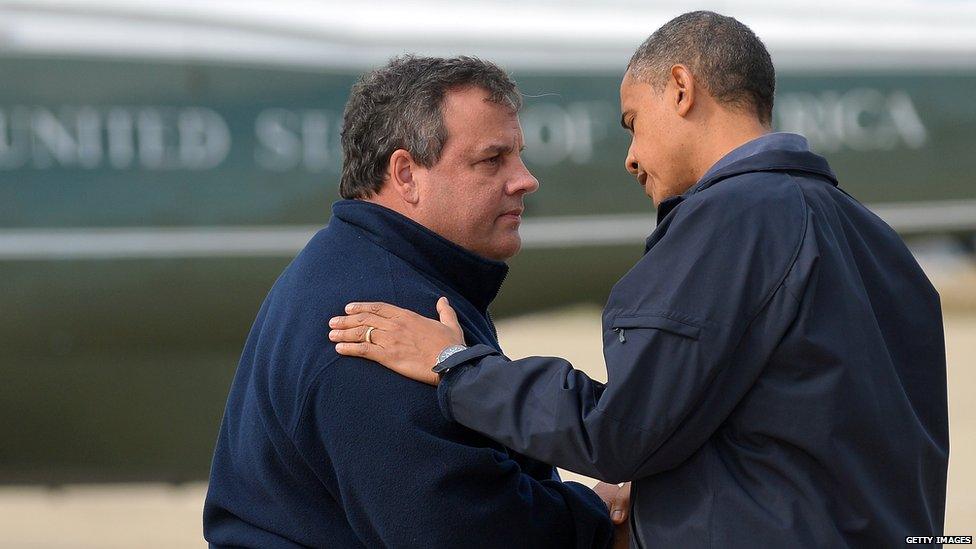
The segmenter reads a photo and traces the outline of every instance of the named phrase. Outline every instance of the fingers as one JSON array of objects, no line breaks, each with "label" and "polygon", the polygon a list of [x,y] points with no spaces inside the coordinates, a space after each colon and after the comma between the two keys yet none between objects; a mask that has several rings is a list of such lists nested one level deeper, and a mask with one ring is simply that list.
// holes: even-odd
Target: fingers
[{"label": "fingers", "polygon": [[[348,329],[342,330],[337,329],[329,331],[329,339],[333,342],[367,342],[367,333],[371,326],[363,325]],[[369,340],[374,344],[383,347],[380,340],[383,336],[379,335],[385,332],[373,326],[372,332],[369,333]]]},{"label": "fingers", "polygon": [[463,339],[462,331],[455,311],[450,305],[446,297],[440,297],[437,302],[436,307],[439,317],[440,322],[452,329],[452,331]]},{"label": "fingers", "polygon": [[378,328],[383,328],[389,330],[391,327],[389,319],[372,313],[360,313],[347,316],[338,316],[330,319],[329,324],[330,328],[341,330],[346,330],[358,327],[363,327],[372,326]]},{"label": "fingers", "polygon": [[346,314],[365,313],[369,313],[386,318],[393,318],[399,314],[403,314],[409,312],[403,309],[386,303],[378,302],[354,302],[346,305],[345,310]]},{"label": "fingers", "polygon": [[[456,313],[443,297],[436,303],[440,322],[401,308],[379,302],[351,303],[345,308],[347,315],[334,317],[329,322],[330,329],[329,339],[337,344],[335,349],[341,355],[365,358],[381,364],[395,372],[415,380],[432,385],[438,385],[440,377],[430,370],[439,352],[453,344],[463,343],[464,339]],[[371,335],[369,343],[365,341],[367,332]]]},{"label": "fingers", "polygon": [[619,525],[627,521],[630,507],[630,482],[623,484],[616,493],[611,502],[610,516],[613,523]]},{"label": "fingers", "polygon": [[378,362],[382,361],[383,349],[377,345],[364,342],[353,343],[347,342],[336,344],[336,350],[339,354],[347,356],[359,357]]}]

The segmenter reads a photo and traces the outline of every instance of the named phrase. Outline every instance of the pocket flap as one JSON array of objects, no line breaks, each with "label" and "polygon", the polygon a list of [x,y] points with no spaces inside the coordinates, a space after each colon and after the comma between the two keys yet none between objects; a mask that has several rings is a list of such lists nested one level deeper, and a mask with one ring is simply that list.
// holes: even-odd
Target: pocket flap
[{"label": "pocket flap", "polygon": [[614,318],[611,325],[614,330],[619,329],[636,329],[643,328],[658,329],[666,331],[682,336],[698,340],[700,333],[700,327],[684,321],[680,321],[660,315],[650,314],[623,314]]}]

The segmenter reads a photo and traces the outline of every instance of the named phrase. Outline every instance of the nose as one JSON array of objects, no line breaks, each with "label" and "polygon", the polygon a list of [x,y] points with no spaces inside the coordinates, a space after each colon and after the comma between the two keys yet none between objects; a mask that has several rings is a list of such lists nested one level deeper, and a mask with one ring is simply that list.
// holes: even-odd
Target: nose
[{"label": "nose", "polygon": [[628,150],[625,160],[625,169],[631,174],[635,176],[639,173],[639,164],[634,151],[633,141]]},{"label": "nose", "polygon": [[525,165],[523,161],[519,158],[519,167],[518,172],[512,180],[509,190],[509,194],[530,194],[535,192],[539,189],[540,185],[539,181],[534,177]]}]

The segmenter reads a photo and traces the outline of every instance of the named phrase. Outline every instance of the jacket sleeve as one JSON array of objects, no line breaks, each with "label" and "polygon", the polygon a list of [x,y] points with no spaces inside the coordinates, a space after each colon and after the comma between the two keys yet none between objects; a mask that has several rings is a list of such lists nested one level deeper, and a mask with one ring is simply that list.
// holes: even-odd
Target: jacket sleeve
[{"label": "jacket sleeve", "polygon": [[[642,260],[614,287],[604,317],[604,357],[609,379],[606,385],[594,381],[563,359],[539,356],[510,361],[488,347],[476,346],[450,357],[451,368],[437,390],[443,414],[533,458],[613,483],[648,476],[674,467],[687,459],[714,433],[754,382],[795,316],[799,303],[787,284],[803,285],[802,274],[790,270],[803,243],[806,224],[804,210],[793,201],[772,210],[761,204],[737,204],[733,199],[683,203],[666,226],[659,228]],[[796,199],[787,192],[782,200]]]},{"label": "jacket sleeve", "polygon": [[550,468],[545,478],[537,479],[524,473],[501,445],[444,418],[438,410],[433,388],[401,377],[372,362],[343,357],[327,367],[315,383],[295,432],[297,444],[324,486],[341,505],[352,528],[366,547],[558,547],[601,548],[609,546],[613,530],[604,503],[585,485],[559,481]]}]

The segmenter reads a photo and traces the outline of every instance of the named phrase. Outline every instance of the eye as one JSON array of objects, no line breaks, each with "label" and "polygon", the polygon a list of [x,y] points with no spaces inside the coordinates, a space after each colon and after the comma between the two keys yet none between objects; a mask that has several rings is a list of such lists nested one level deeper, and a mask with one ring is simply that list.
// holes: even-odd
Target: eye
[{"label": "eye", "polygon": [[482,160],[482,162],[490,166],[494,166],[498,165],[501,161],[501,155],[499,154]]}]

